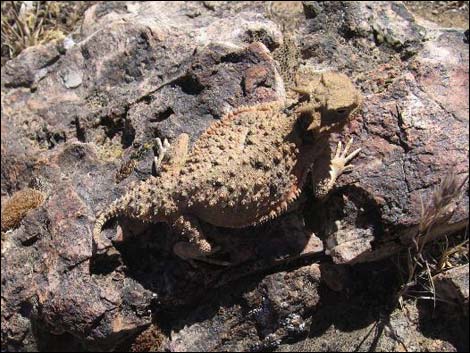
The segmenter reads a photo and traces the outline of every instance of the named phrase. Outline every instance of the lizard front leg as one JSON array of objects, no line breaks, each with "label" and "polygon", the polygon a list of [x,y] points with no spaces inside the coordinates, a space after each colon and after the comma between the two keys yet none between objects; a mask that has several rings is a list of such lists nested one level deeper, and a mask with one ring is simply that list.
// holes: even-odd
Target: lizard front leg
[{"label": "lizard front leg", "polygon": [[319,181],[315,174],[312,174],[312,178],[314,190],[315,194],[317,198],[322,199],[326,197],[330,193],[334,186],[339,176],[345,172],[353,169],[353,166],[348,164],[351,160],[357,156],[362,149],[359,148],[348,154],[353,142],[353,137],[348,142],[343,151],[341,141],[338,143],[334,157],[331,159],[329,167],[329,175]]},{"label": "lizard front leg", "polygon": [[218,249],[214,249],[205,237],[200,226],[198,221],[194,216],[184,215],[177,218],[177,219],[173,224],[173,228],[186,238],[189,242],[181,241],[177,242],[173,247],[173,251],[176,255],[184,260],[189,261],[195,268],[196,266],[193,260],[197,260],[213,264],[224,266],[230,265],[229,263],[208,258],[206,257],[214,253]]},{"label": "lizard front leg", "polygon": [[158,152],[158,156],[154,157],[155,169],[157,173],[172,171],[173,172],[178,173],[184,165],[186,161],[188,155],[189,145],[189,135],[182,132],[175,140],[171,145],[165,137],[163,143],[160,138],[156,138]]}]

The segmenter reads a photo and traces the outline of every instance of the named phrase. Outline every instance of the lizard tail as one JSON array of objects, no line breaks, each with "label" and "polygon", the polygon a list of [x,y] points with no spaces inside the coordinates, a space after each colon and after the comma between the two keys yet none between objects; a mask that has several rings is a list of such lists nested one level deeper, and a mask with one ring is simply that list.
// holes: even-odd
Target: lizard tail
[{"label": "lizard tail", "polygon": [[120,207],[121,203],[122,203],[122,199],[117,199],[110,205],[109,209],[104,211],[97,217],[93,230],[93,241],[96,248],[99,251],[103,250],[110,247],[109,240],[106,240],[101,237],[101,231],[104,224],[109,220],[113,218],[122,213],[122,207]]}]

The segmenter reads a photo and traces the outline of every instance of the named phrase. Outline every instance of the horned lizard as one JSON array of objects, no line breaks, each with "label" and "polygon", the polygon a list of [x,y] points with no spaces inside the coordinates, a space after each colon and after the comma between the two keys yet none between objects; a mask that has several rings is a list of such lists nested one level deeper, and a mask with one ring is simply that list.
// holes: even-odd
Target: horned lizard
[{"label": "horned lizard", "polygon": [[359,148],[348,155],[352,140],[344,148],[339,144],[335,155],[330,161],[330,170],[317,170],[315,162],[327,149],[330,132],[340,130],[361,101],[360,95],[346,75],[334,72],[316,73],[305,70],[298,73],[296,81],[297,86],[292,89],[289,99],[239,108],[225,115],[221,120],[214,123],[203,133],[190,151],[188,151],[189,137],[184,133],[170,146],[168,142],[160,143],[161,154],[156,162],[162,173],[135,186],[126,194],[112,203],[97,219],[93,232],[95,244],[98,251],[106,249],[101,234],[101,228],[109,219],[121,215],[147,222],[166,222],[186,240],[176,242],[173,248],[175,254],[186,260],[208,260],[207,256],[214,252],[214,248],[204,235],[199,224],[200,220],[216,226],[235,228],[240,228],[259,224],[283,214],[298,197],[311,169],[317,196],[324,197],[332,188],[336,179],[343,171],[351,168],[347,163],[358,154]]}]

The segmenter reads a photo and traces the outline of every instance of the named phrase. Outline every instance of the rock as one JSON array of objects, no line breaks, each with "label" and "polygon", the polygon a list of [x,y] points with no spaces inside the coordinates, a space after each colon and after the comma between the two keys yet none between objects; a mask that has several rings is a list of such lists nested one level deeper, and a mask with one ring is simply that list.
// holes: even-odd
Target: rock
[{"label": "rock", "polygon": [[[307,313],[317,305],[319,299],[317,290],[319,285],[320,273],[319,266],[314,264],[289,272],[280,272],[266,276],[252,289],[246,287],[244,283],[238,283],[231,296],[235,297],[242,296],[242,302],[228,302],[224,299],[220,303],[217,293],[214,293],[214,299],[207,304],[210,308],[200,307],[185,316],[182,322],[174,322],[182,329],[175,329],[166,345],[167,349],[174,351],[187,351],[191,350],[206,351],[222,350],[237,351],[249,349],[257,351],[277,347],[283,339],[290,337],[297,337],[307,332]],[[204,312],[216,310],[215,316],[200,320]]]},{"label": "rock", "polygon": [[[312,318],[314,327],[309,336],[296,342],[281,344],[276,352],[309,352],[326,351],[347,352],[353,350],[393,351],[393,352],[426,350],[431,351],[441,351],[448,352],[455,351],[455,342],[449,341],[449,337],[444,334],[439,334],[439,330],[445,332],[460,331],[460,335],[464,335],[465,324],[464,320],[448,320],[428,318],[430,323],[425,326],[434,325],[434,330],[419,328],[422,324],[420,308],[415,302],[407,303],[404,309],[399,307],[386,315],[386,326],[380,319],[376,321],[367,317],[367,313],[373,312],[377,313],[376,309],[371,308],[369,303],[367,309],[359,303],[348,301],[331,304]],[[359,323],[350,317],[362,316],[363,320]],[[466,347],[463,343],[462,348]]]},{"label": "rock", "polygon": [[[355,171],[341,179],[339,189],[343,191],[343,200],[332,197],[328,206],[320,208],[312,217],[318,219],[330,219],[314,230],[319,237],[329,239],[330,252],[337,263],[352,263],[377,260],[397,252],[401,247],[396,241],[406,245],[416,232],[420,217],[421,201],[427,202],[438,185],[451,170],[456,174],[458,180],[463,181],[468,173],[468,46],[465,42],[462,31],[427,29],[416,24],[401,5],[388,3],[375,6],[352,3],[345,6],[347,14],[338,27],[340,35],[335,38],[335,52],[328,63],[330,67],[348,70],[354,66],[354,74],[365,95],[364,105],[360,116],[351,122],[347,135],[354,135],[357,145],[363,147],[360,156],[354,160]],[[391,54],[386,43],[379,45],[361,39],[374,24],[374,18],[390,20],[393,16],[382,16],[393,12],[404,20],[411,21],[404,27],[417,52],[403,61],[405,46],[395,48],[397,54]],[[433,233],[435,237],[445,233],[454,232],[465,227],[468,219],[468,195],[465,187],[456,203],[450,222],[436,225]],[[315,55],[308,59],[314,65],[324,67],[325,56],[318,48],[327,48],[331,39],[321,39],[314,31]],[[352,44],[344,41],[344,34],[340,29],[349,28]],[[313,26],[327,26],[317,18],[310,20]],[[332,7],[334,17],[339,10],[335,5],[326,5]],[[359,48],[365,53],[374,53],[366,58]],[[377,14],[372,17],[365,15],[372,12]],[[343,239],[335,245],[334,239]],[[331,151],[335,148],[332,140]],[[456,90],[445,89],[451,86]]]},{"label": "rock", "polygon": [[351,286],[351,276],[349,271],[347,267],[342,265],[336,265],[328,263],[322,263],[320,266],[321,274],[321,278],[325,283],[329,289],[333,291],[340,292],[346,288]]},{"label": "rock", "polygon": [[[116,248],[106,255],[93,256],[91,232],[96,213],[125,192],[130,183],[151,176],[156,137],[173,139],[183,131],[189,134],[192,143],[212,123],[236,107],[284,98],[285,88],[272,54],[286,39],[280,26],[268,18],[262,2],[101,2],[88,9],[80,30],[62,43],[51,43],[30,48],[2,67],[1,172],[2,199],[28,187],[45,194],[42,205],[26,213],[12,230],[2,234],[2,349],[9,351],[64,349],[115,350],[125,347],[155,347],[153,339],[169,350],[272,350],[317,331],[326,308],[348,308],[355,269],[365,265],[367,275],[371,261],[387,258],[408,245],[420,222],[420,199],[428,200],[443,177],[452,169],[461,181],[468,172],[468,37],[460,30],[430,28],[418,23],[400,2],[304,2],[295,35],[303,61],[319,70],[334,69],[349,74],[364,94],[364,105],[342,136],[334,135],[330,147],[331,152],[340,138],[355,137],[354,146],[363,147],[352,173],[342,176],[334,193],[322,204],[312,201],[309,186],[293,212],[257,228],[227,229],[201,224],[205,232],[222,249],[215,257],[234,264],[226,269],[204,264],[195,269],[173,255],[171,249],[177,238],[164,224],[148,225],[123,219],[106,227],[103,233]],[[463,228],[468,221],[468,191],[465,187],[448,220],[433,229],[435,237]],[[364,286],[354,293],[360,298],[370,287]],[[360,315],[348,315],[348,320],[365,317],[363,308]],[[345,309],[334,325],[342,326]],[[344,295],[342,302],[324,303]],[[389,284],[383,284],[385,293],[393,291]],[[362,263],[349,269],[344,265]]]},{"label": "rock", "polygon": [[456,304],[463,309],[467,316],[469,311],[469,264],[457,267],[456,267],[439,274],[433,278],[435,287],[436,295],[440,300],[444,300]]},{"label": "rock", "polygon": [[49,68],[60,58],[60,53],[55,42],[51,43],[46,45],[40,45],[27,48],[14,60],[8,61],[2,69],[2,84],[6,87],[30,87],[36,84],[47,75]]},{"label": "rock", "polygon": [[304,8],[304,11],[306,18],[315,18],[322,10],[321,5],[316,1],[303,1],[302,4]]},{"label": "rock", "polygon": [[[136,178],[149,177],[145,165],[150,166],[154,153],[142,153],[141,147],[157,136],[173,137],[183,131],[189,132],[194,139],[215,119],[237,106],[276,99],[285,94],[268,50],[257,42],[250,46],[244,42],[250,31],[261,30],[272,35],[272,42],[280,41],[280,32],[269,20],[245,11],[234,17],[214,21],[214,16],[206,16],[204,21],[195,20],[186,29],[180,25],[186,22],[186,5],[170,6],[163,3],[156,6],[129,5],[129,11],[111,14],[115,10],[104,4],[97,5],[86,14],[81,36],[74,45],[64,44],[62,55],[53,45],[31,48],[2,68],[2,97],[6,106],[2,111],[2,194],[24,188],[34,180],[40,180],[47,194],[44,206],[26,216],[16,231],[6,234],[2,244],[2,256],[6,265],[2,269],[2,292],[9,298],[2,302],[2,322],[8,322],[8,334],[2,334],[2,348],[19,349],[36,345],[47,333],[60,337],[71,335],[71,344],[85,345],[90,349],[112,349],[150,324],[150,306],[154,296],[129,277],[114,282],[108,274],[119,259],[92,259],[91,227],[96,210],[123,191],[122,187],[113,188],[117,167],[114,159],[125,150],[127,155],[133,157],[144,174],[135,173],[121,181],[123,187]],[[34,338],[31,323],[45,327],[40,337]],[[149,24],[149,13],[166,15]],[[126,17],[133,16],[132,22],[124,23]],[[219,90],[223,81],[226,91]]]},{"label": "rock", "polygon": [[70,71],[64,75],[63,79],[65,87],[70,88],[75,88],[81,85],[82,83],[82,78],[81,73],[80,73],[76,71]]}]

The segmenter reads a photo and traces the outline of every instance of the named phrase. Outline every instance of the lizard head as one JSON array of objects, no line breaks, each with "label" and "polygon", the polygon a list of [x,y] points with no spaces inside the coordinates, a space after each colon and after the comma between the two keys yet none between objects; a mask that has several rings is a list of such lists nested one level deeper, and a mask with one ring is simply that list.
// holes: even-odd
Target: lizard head
[{"label": "lizard head", "polygon": [[322,134],[340,130],[348,120],[349,116],[356,110],[361,103],[361,95],[346,75],[335,72],[331,72],[317,73],[304,69],[297,72],[296,82],[296,86],[291,89],[299,94],[301,103],[296,111],[301,115],[310,119],[307,129],[313,132]]}]

